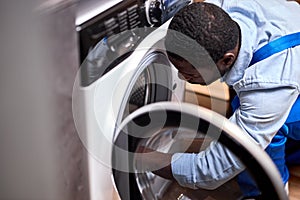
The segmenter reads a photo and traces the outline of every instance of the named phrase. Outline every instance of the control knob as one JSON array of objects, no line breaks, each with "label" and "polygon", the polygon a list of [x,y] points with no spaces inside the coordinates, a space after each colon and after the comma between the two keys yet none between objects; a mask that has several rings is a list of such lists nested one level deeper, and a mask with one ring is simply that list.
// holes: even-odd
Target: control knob
[{"label": "control knob", "polygon": [[156,27],[161,25],[162,23],[162,6],[160,1],[158,0],[149,0],[145,2],[146,15],[148,23]]}]

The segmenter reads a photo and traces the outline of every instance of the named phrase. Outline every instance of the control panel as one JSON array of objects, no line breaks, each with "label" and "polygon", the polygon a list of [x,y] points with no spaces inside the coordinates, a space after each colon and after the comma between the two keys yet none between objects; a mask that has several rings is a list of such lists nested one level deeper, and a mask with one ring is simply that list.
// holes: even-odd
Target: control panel
[{"label": "control panel", "polygon": [[[158,27],[170,18],[183,7],[190,3],[192,0],[114,0],[115,4],[100,11],[90,17],[85,17],[84,23],[76,23],[76,28],[79,38],[79,50],[82,80],[82,85],[87,86],[112,69],[129,56],[143,39],[154,29],[149,27]],[[107,0],[93,0],[93,4],[97,8],[103,7]],[[90,57],[97,58],[97,63],[90,62]],[[85,12],[86,16],[91,13],[95,9],[90,9]]]},{"label": "control panel", "polygon": [[157,27],[159,26],[170,18],[179,10],[191,2],[191,0],[126,0],[120,2],[114,6],[108,9],[94,17],[88,20],[84,23],[77,26],[77,31],[79,32],[80,42],[80,57],[81,63],[85,58],[90,48],[92,47],[103,38],[112,36],[112,35],[120,33],[127,30],[132,30],[138,27]]},{"label": "control panel", "polygon": [[120,3],[91,19],[85,23],[77,27],[77,31],[79,32],[80,46],[80,58],[81,62],[85,59],[90,49],[103,38],[112,36],[112,35],[120,33],[127,30],[131,30],[137,27],[142,27],[147,25],[144,8],[142,3],[136,0],[127,0],[125,1],[121,1]]}]

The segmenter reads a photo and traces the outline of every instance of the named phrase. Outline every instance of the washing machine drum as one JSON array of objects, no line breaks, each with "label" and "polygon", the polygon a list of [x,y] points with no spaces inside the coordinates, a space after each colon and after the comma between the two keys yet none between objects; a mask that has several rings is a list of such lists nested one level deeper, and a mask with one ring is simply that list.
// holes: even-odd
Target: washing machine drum
[{"label": "washing machine drum", "polygon": [[[148,53],[139,65],[138,70],[133,76],[131,81],[133,84],[129,86],[125,93],[130,95],[125,95],[124,100],[120,108],[118,116],[119,118],[117,123],[119,124],[123,119],[136,110],[146,105],[157,102],[166,101],[171,101],[172,95],[174,92],[174,85],[176,86],[179,82],[178,78],[171,76],[174,72],[174,68],[170,64],[166,56],[163,52],[158,51],[154,51],[150,53]],[[174,81],[173,78],[178,79],[178,81]],[[183,91],[179,91],[179,93],[183,93]],[[184,82],[181,79],[180,82]]]},{"label": "washing machine drum", "polygon": [[115,141],[112,157],[114,181],[119,194],[122,200],[149,199],[222,199],[242,199],[242,194],[238,185],[236,178],[231,179],[216,189],[212,190],[208,190],[200,189],[194,190],[182,187],[175,181],[171,181],[158,176],[153,173],[149,170],[141,171],[138,166],[142,165],[136,158],[136,151],[146,147],[164,153],[186,152],[187,153],[205,151],[212,141],[216,140],[227,147],[244,165],[251,174],[261,193],[261,199],[288,199],[286,194],[279,174],[275,166],[265,152],[261,149],[235,125],[231,123],[224,117],[214,112],[198,106],[184,103],[160,102],[144,106],[138,109],[126,117],[118,130],[118,135]]},{"label": "washing machine drum", "polygon": [[[130,93],[128,100],[127,106],[130,106],[128,114],[132,113],[135,110],[145,105],[156,102],[165,101],[171,101],[171,93],[172,93],[171,89],[172,77],[169,75],[172,74],[171,69],[169,62],[163,53],[157,52],[153,52],[155,53],[150,54],[144,59],[144,63],[147,67],[143,71],[138,77]],[[124,112],[123,119],[126,115]]]}]

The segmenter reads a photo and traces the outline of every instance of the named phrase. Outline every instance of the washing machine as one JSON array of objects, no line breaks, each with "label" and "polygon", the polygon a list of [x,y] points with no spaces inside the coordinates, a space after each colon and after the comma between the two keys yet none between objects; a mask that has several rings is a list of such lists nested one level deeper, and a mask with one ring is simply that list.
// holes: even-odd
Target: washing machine
[{"label": "washing machine", "polygon": [[177,71],[167,58],[164,46],[164,39],[170,18],[181,8],[192,2],[181,0],[149,0],[145,1],[131,0],[124,1],[116,0],[105,1],[101,0],[84,1],[78,12],[76,23],[79,38],[81,66],[74,84],[73,95],[73,115],[78,134],[88,153],[88,165],[89,177],[90,199],[96,200],[109,199],[120,199],[124,200],[143,199],[241,199],[242,195],[234,178],[213,191],[201,189],[193,190],[182,187],[175,182],[163,178],[156,175],[149,170],[140,170],[135,156],[142,147],[146,147],[164,153],[189,152],[197,152],[205,150],[213,141],[218,140],[237,156],[253,176],[261,192],[263,199],[287,199],[279,174],[269,157],[258,146],[253,140],[225,118],[210,110],[184,102],[184,82],[177,77]]}]

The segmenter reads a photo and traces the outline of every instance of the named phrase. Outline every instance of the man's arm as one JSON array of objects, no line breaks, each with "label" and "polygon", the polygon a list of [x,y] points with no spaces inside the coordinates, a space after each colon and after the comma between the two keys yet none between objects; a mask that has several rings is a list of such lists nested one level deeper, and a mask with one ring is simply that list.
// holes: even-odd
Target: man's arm
[{"label": "man's arm", "polygon": [[[213,142],[203,143],[205,139],[198,139],[198,138],[192,141],[188,149],[182,153],[162,153],[146,147],[140,147],[137,149],[135,158],[137,167],[139,171],[150,171],[159,176],[168,179],[177,181],[181,186],[196,189],[200,188],[209,189],[215,189],[229,180],[245,168],[242,165],[229,150],[219,143]],[[199,154],[200,146],[202,150]]]},{"label": "man's arm", "polygon": [[278,88],[268,89],[263,89],[250,91],[240,92],[239,96],[240,102],[240,107],[237,109],[229,120],[237,125],[254,139],[262,148],[266,148],[269,144],[274,136],[284,123],[288,116],[291,108],[298,96],[297,88],[289,87],[282,87]]},{"label": "man's arm", "polygon": [[[174,180],[173,173],[172,175],[171,163],[173,154],[169,153],[163,153],[143,146],[139,146],[135,153],[139,153],[135,156],[137,164],[139,162],[139,166],[150,169],[153,173],[159,176],[170,180]],[[205,138],[207,139],[201,138],[196,138],[191,141],[185,141],[189,143],[188,147],[185,151],[185,153],[198,153],[200,152],[200,148],[203,149],[207,148],[212,140]],[[184,141],[179,141],[178,140],[179,143]]]}]

